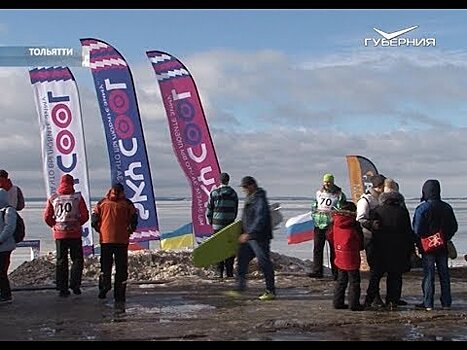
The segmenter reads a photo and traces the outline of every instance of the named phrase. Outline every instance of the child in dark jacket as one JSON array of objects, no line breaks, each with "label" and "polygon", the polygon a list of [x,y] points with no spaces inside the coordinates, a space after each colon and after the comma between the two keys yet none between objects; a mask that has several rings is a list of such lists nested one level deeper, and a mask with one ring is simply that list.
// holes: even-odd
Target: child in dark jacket
[{"label": "child in dark jacket", "polygon": [[[360,252],[363,248],[363,235],[360,226],[356,220],[356,207],[353,202],[347,201],[341,207],[341,209],[333,212],[332,216],[333,220],[331,228],[329,231],[329,239],[335,251],[335,258],[334,263],[338,270],[338,273],[334,292],[333,305],[335,309],[347,309],[350,304],[350,309],[354,311],[360,311],[364,309],[360,302],[360,256]],[[348,294],[349,305],[344,304],[346,285],[349,284],[349,296]]]}]

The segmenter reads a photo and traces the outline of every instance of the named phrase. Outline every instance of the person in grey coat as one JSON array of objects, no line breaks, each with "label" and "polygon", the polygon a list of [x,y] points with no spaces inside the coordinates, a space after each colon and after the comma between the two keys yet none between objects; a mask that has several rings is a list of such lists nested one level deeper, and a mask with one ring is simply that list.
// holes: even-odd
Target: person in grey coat
[{"label": "person in grey coat", "polygon": [[5,189],[0,189],[0,209],[1,213],[0,218],[0,303],[6,303],[12,301],[11,289],[8,277],[8,271],[10,264],[10,257],[12,252],[16,247],[16,243],[13,236],[16,226],[16,208],[9,206],[8,197],[8,193]]}]

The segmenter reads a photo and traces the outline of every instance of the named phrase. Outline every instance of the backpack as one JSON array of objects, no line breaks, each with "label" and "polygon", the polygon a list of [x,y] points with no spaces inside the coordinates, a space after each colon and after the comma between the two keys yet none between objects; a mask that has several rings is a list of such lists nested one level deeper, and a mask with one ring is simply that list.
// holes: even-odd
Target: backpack
[{"label": "backpack", "polygon": [[271,221],[271,226],[273,230],[279,228],[277,227],[283,220],[283,216],[281,212],[280,211],[281,208],[280,203],[276,203],[278,202],[269,205],[269,206]]},{"label": "backpack", "polygon": [[[25,224],[23,218],[18,214],[20,213],[16,212],[16,227],[14,233],[13,231],[13,236],[15,240],[15,243],[19,243],[23,241],[25,237]],[[4,222],[5,213],[6,209],[2,209],[2,219]]]}]

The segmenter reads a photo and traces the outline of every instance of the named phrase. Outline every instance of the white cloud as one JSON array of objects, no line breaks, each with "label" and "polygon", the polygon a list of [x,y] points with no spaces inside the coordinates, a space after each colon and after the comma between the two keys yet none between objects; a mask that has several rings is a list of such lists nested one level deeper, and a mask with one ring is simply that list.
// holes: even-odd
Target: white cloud
[{"label": "white cloud", "polygon": [[[222,170],[231,173],[234,185],[243,175],[254,175],[271,196],[313,196],[324,172],[334,172],[337,182],[349,194],[346,154],[360,154],[372,160],[381,172],[396,179],[407,197],[419,196],[421,185],[428,177],[441,179],[444,196],[465,196],[464,174],[467,170],[467,158],[463,153],[467,146],[467,128],[460,121],[466,112],[464,101],[467,94],[467,55],[462,52],[444,52],[426,49],[422,52],[359,52],[308,59],[301,62],[291,61],[284,53],[269,51],[249,53],[217,50],[180,58],[195,78],[201,97]],[[42,196],[44,192],[40,154],[40,138],[35,107],[27,69],[10,69],[0,69],[3,83],[0,87],[2,122],[0,130],[0,145],[2,152],[0,167],[9,170],[14,181],[22,186],[27,196]],[[191,191],[172,150],[165,112],[152,68],[148,65],[132,68],[144,128],[156,196],[191,196]],[[92,196],[104,195],[109,182],[108,159],[95,92],[78,80],[84,119]],[[371,125],[355,132],[352,123]],[[452,115],[457,118],[443,118]]]},{"label": "white cloud", "polygon": [[456,109],[463,115],[464,98],[467,91],[467,54],[463,52],[443,52],[436,49],[429,50],[425,48],[423,52],[411,50],[372,50],[349,51],[343,54],[308,58],[301,62],[293,62],[285,54],[267,51],[254,54],[247,53],[243,54],[220,50],[197,55],[186,59],[202,93],[203,102],[208,101],[209,106],[218,106],[221,102],[224,109],[235,112],[243,105],[255,106],[256,116],[263,116],[263,122],[288,125],[292,122],[305,126],[320,125],[323,120],[331,120],[334,125],[346,124],[346,120],[351,117],[363,124],[367,120],[394,118],[417,125],[433,125],[433,117],[423,118],[416,117],[431,111],[437,113],[446,108]]}]

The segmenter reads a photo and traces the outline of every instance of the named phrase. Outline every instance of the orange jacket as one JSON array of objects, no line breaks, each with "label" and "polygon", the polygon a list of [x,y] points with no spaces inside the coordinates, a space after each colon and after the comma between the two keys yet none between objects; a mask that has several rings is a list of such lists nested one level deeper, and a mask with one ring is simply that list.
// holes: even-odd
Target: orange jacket
[{"label": "orange jacket", "polygon": [[106,197],[97,203],[93,211],[93,224],[99,233],[100,243],[110,243],[129,244],[129,237],[136,228],[137,220],[137,212],[133,203],[128,199],[124,197],[115,198],[111,198],[110,190]]}]

